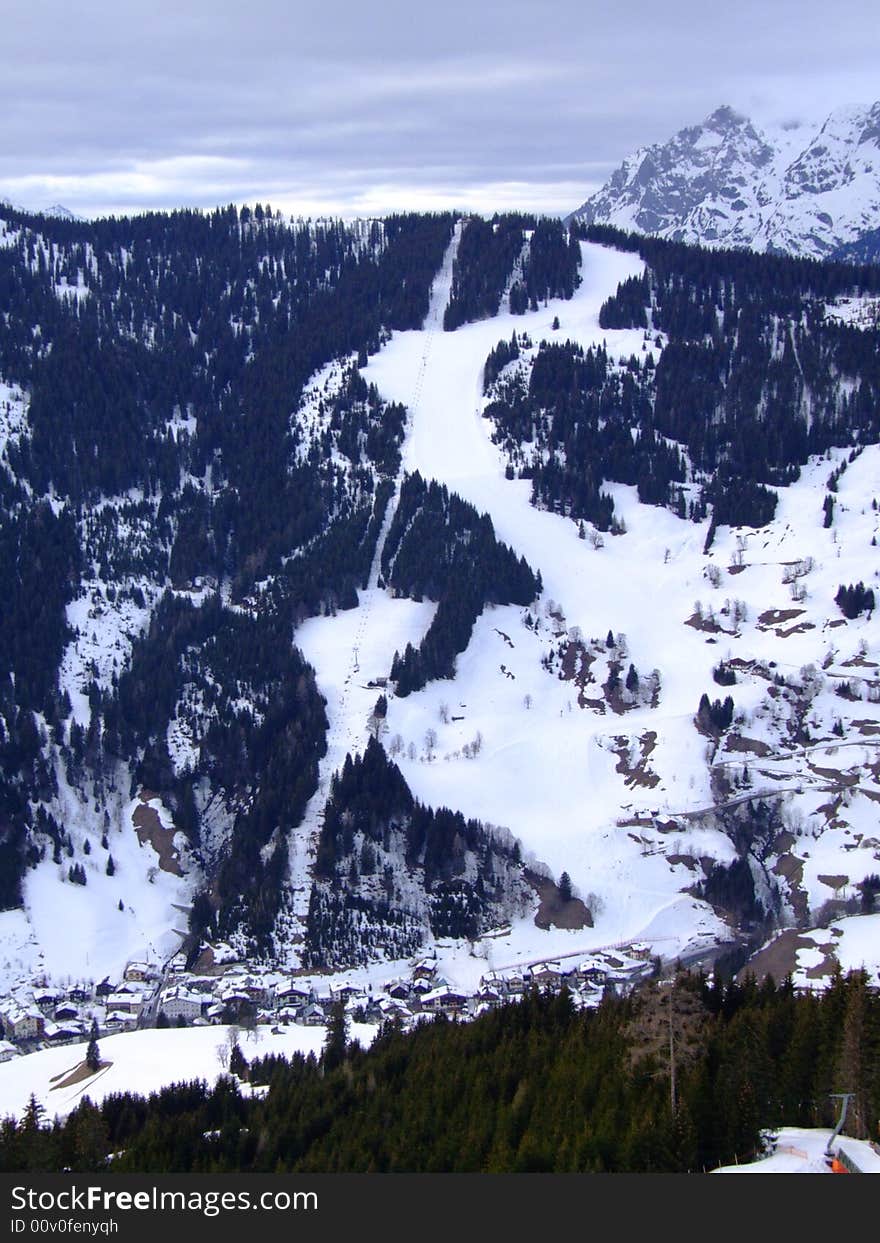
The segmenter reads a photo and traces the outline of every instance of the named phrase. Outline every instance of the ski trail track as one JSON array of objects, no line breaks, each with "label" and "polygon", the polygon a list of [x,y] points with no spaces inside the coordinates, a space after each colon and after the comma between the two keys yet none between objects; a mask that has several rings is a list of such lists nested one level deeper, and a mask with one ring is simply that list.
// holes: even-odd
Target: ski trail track
[{"label": "ski trail track", "polygon": [[[599,325],[599,308],[621,281],[644,271],[640,257],[582,242],[582,284],[570,301],[552,300],[538,311],[519,316],[504,314],[439,335],[425,359],[420,401],[404,451],[405,468],[441,482],[491,516],[497,534],[542,574],[545,598],[561,602],[568,624],[580,625],[585,635],[625,631],[637,664],[640,647],[651,649],[680,639],[681,619],[646,609],[646,601],[661,599],[668,586],[666,549],[673,555],[703,547],[704,529],[679,520],[667,511],[635,504],[633,490],[607,486],[628,529],[638,533],[637,541],[604,536],[606,548],[596,549],[580,538],[572,520],[533,507],[529,480],[506,480],[504,457],[491,439],[491,424],[483,418],[483,365],[494,346],[516,334],[528,333],[533,342],[574,340],[586,347],[605,343],[612,359],[642,358],[642,330],[604,330]],[[370,364],[368,376],[386,399],[405,401],[419,352],[418,333],[396,336]],[[668,713],[693,715],[689,685],[679,701],[665,700]],[[556,315],[561,322],[558,331],[551,326]]]},{"label": "ski trail track", "polygon": [[[605,345],[612,362],[644,358],[642,330],[605,330],[598,324],[601,306],[623,280],[644,272],[640,257],[582,242],[582,283],[571,300],[552,300],[536,311],[518,317],[506,313],[438,335],[425,355],[419,334],[399,334],[370,363],[367,377],[386,399],[405,402],[422,365],[420,399],[403,453],[406,470],[440,482],[491,517],[496,533],[543,576],[543,602],[561,604],[568,626],[579,625],[585,637],[626,632],[629,652],[642,673],[662,663],[656,655],[680,646],[683,617],[674,609],[651,607],[668,595],[672,563],[680,556],[701,553],[706,531],[663,510],[638,505],[634,490],[610,485],[618,513],[636,538],[604,536],[604,548],[579,538],[575,522],[532,506],[530,481],[505,479],[506,460],[491,438],[492,424],[484,418],[483,372],[486,358],[499,341],[526,333],[535,347],[543,341],[577,341],[584,347]],[[633,736],[659,725],[648,707],[630,712],[624,724],[593,713],[545,714],[530,727],[512,710],[499,716],[499,695],[471,665],[469,652],[459,657],[460,691],[476,727],[484,691],[488,699],[483,736],[492,735],[479,765],[403,764],[404,772],[417,797],[429,805],[448,805],[485,822],[502,822],[557,875],[567,869],[578,884],[613,897],[614,908],[595,933],[597,943],[633,935],[651,925],[654,936],[668,931],[662,921],[698,923],[693,913],[674,917],[674,907],[686,905],[664,860],[632,858],[639,849],[615,828],[623,790],[606,742],[615,731]],[[692,758],[693,676],[664,683],[663,735],[658,742]],[[430,687],[419,695],[392,704],[391,729],[417,739],[436,710],[435,699],[454,692]]]},{"label": "ski trail track", "polygon": [[[611,488],[618,512],[637,539],[605,537],[607,547],[593,548],[570,520],[533,507],[530,481],[505,479],[505,462],[483,417],[482,368],[498,341],[526,332],[533,343],[571,339],[585,346],[605,343],[611,360],[642,358],[643,331],[600,329],[599,310],[621,281],[644,270],[640,258],[582,242],[582,284],[570,301],[557,300],[522,316],[503,314],[444,333],[441,320],[449,295],[459,226],[433,286],[429,313],[422,330],[396,333],[363,371],[385,399],[402,402],[409,410],[399,472],[359,608],[304,623],[295,640],[315,668],[329,717],[328,750],[319,767],[319,787],[291,841],[291,926],[283,930],[291,965],[297,965],[295,943],[307,916],[316,846],[333,773],[367,745],[367,718],[381,690],[366,684],[389,674],[394,651],[421,641],[436,606],[392,597],[378,586],[382,554],[405,471],[439,481],[491,516],[497,534],[542,574],[545,603],[552,599],[562,605],[568,625],[579,625],[586,636],[626,631],[632,659],[647,673],[660,644],[680,642],[682,617],[649,605],[669,588],[666,561],[702,548],[705,532],[665,511],[637,505],[634,489]],[[699,921],[661,858],[637,859],[639,847],[614,828],[622,788],[605,741],[616,728],[631,735],[658,725],[648,709],[634,711],[620,727],[591,713],[562,714],[561,708],[524,722],[520,698],[500,714],[496,690],[489,690],[485,724],[479,719],[480,703],[471,703],[469,726],[494,735],[478,765],[402,763],[415,795],[428,805],[447,805],[486,822],[503,823],[557,875],[567,869],[577,884],[613,898],[613,908],[588,939],[600,944],[631,936],[650,926],[654,937]],[[422,693],[391,704],[391,729],[419,739],[437,711],[431,697],[451,692],[433,685]],[[664,688],[664,727],[666,738],[692,732],[693,684],[691,678]],[[523,942],[535,953],[534,928],[527,919]],[[478,677],[470,687],[479,702],[486,684]],[[471,676],[467,652],[459,660],[465,679]]]},{"label": "ski trail track", "polygon": [[[327,700],[328,729],[326,754],[320,762],[317,790],[308,804],[303,820],[289,840],[291,880],[287,935],[295,936],[307,917],[311,887],[311,874],[333,774],[341,769],[347,754],[355,755],[364,750],[368,738],[367,719],[380,691],[365,684],[387,675],[395,650],[403,645],[411,630],[417,643],[429,624],[434,606],[394,600],[379,586],[382,557],[399,499],[408,458],[407,447],[418,418],[435,341],[442,332],[443,315],[450,296],[454,260],[463,226],[458,222],[440,268],[432,284],[428,314],[421,330],[400,334],[416,342],[415,366],[408,377],[403,403],[407,409],[401,464],[379,533],[366,588],[358,592],[359,607],[339,614],[333,619],[315,619],[298,630],[296,642],[317,669],[319,688]],[[393,641],[402,627],[394,622],[404,624],[400,643]],[[288,945],[287,956],[299,957]],[[392,619],[391,613],[405,615]]]}]

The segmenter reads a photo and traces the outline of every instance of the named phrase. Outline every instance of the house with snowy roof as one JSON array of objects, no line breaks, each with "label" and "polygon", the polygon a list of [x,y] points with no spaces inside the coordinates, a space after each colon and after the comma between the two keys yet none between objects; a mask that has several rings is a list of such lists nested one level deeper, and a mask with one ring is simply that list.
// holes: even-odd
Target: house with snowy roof
[{"label": "house with snowy roof", "polygon": [[35,1006],[26,1007],[13,1003],[0,1011],[0,1017],[6,1037],[17,1042],[41,1038],[44,1033],[46,1020],[40,1010]]},{"label": "house with snowy roof", "polygon": [[161,1009],[169,1020],[174,1021],[180,1018],[189,1021],[202,1016],[203,1010],[206,1006],[206,1000],[202,995],[181,987],[169,989],[163,996],[161,1002]]}]

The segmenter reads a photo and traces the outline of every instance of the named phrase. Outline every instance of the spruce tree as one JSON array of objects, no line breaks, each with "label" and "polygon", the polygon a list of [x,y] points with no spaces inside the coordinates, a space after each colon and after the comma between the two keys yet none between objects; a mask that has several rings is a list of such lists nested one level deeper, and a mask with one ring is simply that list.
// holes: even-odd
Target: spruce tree
[{"label": "spruce tree", "polygon": [[96,1073],[100,1067],[100,1054],[98,1042],[98,1029],[96,1020],[93,1019],[90,1034],[90,1039],[87,1048],[85,1060],[86,1065],[92,1074]]}]

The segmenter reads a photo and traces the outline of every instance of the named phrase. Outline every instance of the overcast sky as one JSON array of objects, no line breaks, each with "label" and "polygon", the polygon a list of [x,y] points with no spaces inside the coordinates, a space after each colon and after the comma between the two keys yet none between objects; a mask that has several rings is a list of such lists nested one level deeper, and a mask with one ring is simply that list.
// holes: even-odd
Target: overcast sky
[{"label": "overcast sky", "polygon": [[482,211],[516,207],[562,214],[579,205],[635,147],[664,139],[726,102],[760,120],[816,119],[834,107],[880,99],[880,27],[876,0],[743,0],[716,7],[694,0],[527,0],[451,0],[431,5],[414,0],[252,0],[0,0],[0,197],[34,209],[60,203],[83,215],[260,201],[296,214],[374,214],[402,208],[459,207]]}]

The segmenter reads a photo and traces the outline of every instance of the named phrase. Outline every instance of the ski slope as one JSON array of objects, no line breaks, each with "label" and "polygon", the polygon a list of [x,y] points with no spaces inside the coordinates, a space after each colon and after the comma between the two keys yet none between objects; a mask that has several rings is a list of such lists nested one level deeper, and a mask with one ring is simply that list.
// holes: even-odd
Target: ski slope
[{"label": "ski slope", "polygon": [[[595,894],[596,927],[592,930],[539,932],[530,919],[515,927],[507,945],[492,952],[513,961],[566,950],[602,944],[650,931],[679,950],[693,938],[706,943],[727,933],[706,906],[679,892],[687,880],[685,868],[676,884],[663,857],[643,857],[639,887],[629,883],[644,848],[616,830],[621,791],[608,724],[572,708],[571,688],[548,676],[540,663],[553,631],[535,634],[522,627],[523,609],[489,609],[479,620],[454,682],[435,683],[407,700],[391,700],[387,726],[409,746],[399,762],[418,797],[512,829],[536,861],[556,874],[568,869],[582,895]],[[455,239],[434,287],[429,315],[423,330],[395,334],[363,372],[385,399],[403,402],[411,411],[402,453],[404,469],[445,484],[492,517],[497,533],[542,572],[545,603],[560,601],[568,624],[589,633],[627,628],[643,611],[646,566],[650,566],[658,592],[669,575],[662,558],[667,543],[698,552],[705,534],[667,513],[633,506],[633,519],[642,538],[601,552],[579,540],[574,524],[531,506],[528,482],[505,480],[504,465],[483,416],[482,375],[486,356],[502,337],[526,330],[535,342],[552,335],[554,315],[561,320],[557,335],[589,343],[607,341],[610,352],[626,357],[642,348],[640,331],[604,332],[598,325],[599,307],[620,281],[641,271],[641,259],[584,243],[583,282],[571,301],[555,301],[525,317],[500,316],[447,333],[438,331],[450,288]],[[295,635],[328,702],[330,746],[321,768],[321,787],[296,838],[313,846],[295,851],[294,884],[301,918],[308,898],[307,871],[330,779],[346,756],[366,746],[368,717],[378,692],[365,684],[388,674],[394,652],[422,639],[434,607],[391,598],[377,587],[375,567],[367,591],[360,593],[358,610],[305,622]],[[681,690],[681,720],[669,719],[663,745],[673,746],[678,763],[692,751],[693,800],[707,799],[701,743],[692,730],[693,693]],[[430,763],[421,750],[427,729],[439,730],[445,763]],[[486,743],[477,760],[462,760],[462,749],[480,733]],[[679,635],[681,618],[669,618],[663,642]],[[716,855],[731,851],[725,839],[714,843]],[[438,723],[443,703],[447,718],[462,717],[445,726]]]},{"label": "ski slope", "polygon": [[[327,751],[320,763],[318,785],[302,821],[290,838],[290,885],[278,948],[291,966],[299,966],[298,931],[307,917],[311,887],[310,874],[333,774],[341,769],[346,755],[364,751],[369,735],[369,720],[379,694],[375,681],[386,677],[395,650],[403,650],[408,642],[418,645],[430,625],[437,607],[433,603],[394,599],[378,585],[383,551],[399,500],[406,464],[402,462],[378,537],[366,588],[358,592],[358,607],[329,618],[311,618],[297,630],[296,643],[316,671],[318,687],[325,699],[328,719]],[[426,321],[417,335],[418,355],[406,404],[408,412],[403,443],[410,443],[415,421],[420,420],[423,389],[435,341],[442,338],[442,319],[451,291],[453,265],[463,226],[458,222],[439,271],[432,284]]]}]

